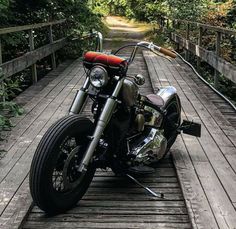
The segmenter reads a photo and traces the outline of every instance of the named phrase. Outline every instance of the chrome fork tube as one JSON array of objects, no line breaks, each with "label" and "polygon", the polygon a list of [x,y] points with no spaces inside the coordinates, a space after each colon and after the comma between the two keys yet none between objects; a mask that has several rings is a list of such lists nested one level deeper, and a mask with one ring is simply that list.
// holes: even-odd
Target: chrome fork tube
[{"label": "chrome fork tube", "polygon": [[119,93],[123,84],[124,79],[120,79],[122,80],[119,80],[113,93],[111,97],[107,99],[102,112],[97,123],[97,125],[93,134],[91,143],[90,143],[83,159],[80,166],[79,171],[82,172],[86,171],[88,165],[91,159],[99,141],[107,124],[108,124],[113,113],[116,107],[117,103],[117,101],[116,100]]},{"label": "chrome fork tube", "polygon": [[90,82],[89,81],[89,77],[87,77],[84,83],[84,84],[80,90],[78,90],[73,102],[70,108],[69,112],[70,116],[72,114],[79,114],[83,107],[87,98],[88,94],[87,95],[87,90],[89,86]]}]

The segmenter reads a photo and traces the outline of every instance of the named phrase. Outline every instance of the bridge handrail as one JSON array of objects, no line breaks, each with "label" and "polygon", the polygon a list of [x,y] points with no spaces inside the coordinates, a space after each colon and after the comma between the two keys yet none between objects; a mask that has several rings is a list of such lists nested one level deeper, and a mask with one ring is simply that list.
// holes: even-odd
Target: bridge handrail
[{"label": "bridge handrail", "polygon": [[49,22],[40,23],[27,25],[20,26],[16,26],[4,28],[0,28],[0,35],[7,34],[15,32],[18,32],[27,30],[36,29],[40,28],[54,25],[58,24],[62,24],[62,23],[66,22],[66,19],[62,19],[60,20]]},{"label": "bridge handrail", "polygon": [[222,27],[218,26],[215,26],[211,25],[198,22],[191,21],[187,20],[171,18],[167,17],[162,17],[163,19],[168,20],[168,19],[176,22],[183,23],[187,25],[187,24],[194,25],[198,28],[204,28],[210,30],[217,31],[215,32],[220,32],[225,34],[236,35],[236,30]]},{"label": "bridge handrail", "polygon": [[[187,61],[189,58],[189,51],[197,57],[197,68],[199,71],[201,60],[205,61],[215,69],[214,76],[214,84],[215,88],[219,88],[219,74],[221,73],[225,77],[235,83],[236,83],[236,66],[221,57],[221,46],[222,34],[232,35],[236,37],[236,30],[224,28],[223,27],[215,26],[210,25],[186,20],[177,19],[166,17],[161,17],[161,27],[165,27],[169,28],[171,21],[172,23],[172,28],[174,31],[170,33],[171,40],[175,42],[178,46],[182,46],[185,50],[185,57]],[[202,39],[206,30],[213,30],[216,36],[215,51],[210,51],[203,47],[202,46]],[[198,34],[198,40],[196,44],[190,40],[190,36],[191,26],[195,26],[199,29]],[[186,27],[186,36],[179,35],[176,30],[178,29],[182,22]]]},{"label": "bridge handrail", "polygon": [[[67,41],[67,37],[63,37],[57,40],[54,40],[53,33],[53,26],[56,25],[61,24],[66,22],[66,19],[60,20],[28,25],[10,27],[6,28],[0,28],[0,66],[1,74],[5,77],[1,77],[0,82],[1,82],[6,78],[11,76],[31,66],[32,66],[32,79],[33,83],[37,83],[37,75],[36,62],[47,56],[51,55],[52,67],[53,69],[56,68],[56,61],[55,52],[65,46]],[[8,61],[3,63],[2,56],[1,34],[3,35],[22,31],[28,31],[29,37],[29,50],[21,56]],[[48,27],[48,33],[49,43],[36,49],[34,43],[34,29],[44,28],[42,27]]]}]

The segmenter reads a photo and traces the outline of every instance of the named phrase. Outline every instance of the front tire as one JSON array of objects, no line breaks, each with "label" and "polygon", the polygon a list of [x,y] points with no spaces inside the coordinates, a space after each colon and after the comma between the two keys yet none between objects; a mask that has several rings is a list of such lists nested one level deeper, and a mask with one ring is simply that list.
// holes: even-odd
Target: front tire
[{"label": "front tire", "polygon": [[63,212],[71,208],[82,198],[93,178],[96,169],[90,164],[85,174],[81,174],[77,170],[83,157],[89,143],[88,137],[92,134],[94,128],[92,123],[89,119],[75,115],[71,115],[58,120],[55,124],[50,127],[41,140],[37,148],[31,165],[30,174],[30,189],[33,200],[37,206],[47,213],[52,214]]}]

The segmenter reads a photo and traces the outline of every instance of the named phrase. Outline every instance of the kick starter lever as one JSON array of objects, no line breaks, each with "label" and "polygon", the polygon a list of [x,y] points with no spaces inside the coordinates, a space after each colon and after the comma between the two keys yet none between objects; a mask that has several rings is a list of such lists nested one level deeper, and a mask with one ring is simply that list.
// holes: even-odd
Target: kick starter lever
[{"label": "kick starter lever", "polygon": [[140,183],[137,179],[132,176],[128,174],[125,175],[141,187],[147,191],[155,197],[166,199],[164,198],[164,194],[162,193],[157,193],[153,191],[149,188]]}]

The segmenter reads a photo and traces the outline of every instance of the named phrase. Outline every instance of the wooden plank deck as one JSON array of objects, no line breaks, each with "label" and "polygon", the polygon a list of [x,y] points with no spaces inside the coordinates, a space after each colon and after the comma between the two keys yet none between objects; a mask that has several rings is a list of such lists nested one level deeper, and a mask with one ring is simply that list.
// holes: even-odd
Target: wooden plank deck
[{"label": "wooden plank deck", "polygon": [[142,189],[126,178],[122,177],[115,177],[112,172],[97,172],[89,189],[82,201],[80,201],[77,207],[65,213],[54,217],[48,218],[36,207],[31,212],[23,228],[62,228],[191,228],[191,227],[182,194],[171,159],[167,158],[160,166],[152,176],[138,179],[150,187],[154,190],[164,192],[166,196],[167,200],[162,200],[150,196]]},{"label": "wooden plank deck", "polygon": [[[98,172],[87,194],[81,203],[82,205],[63,215],[49,219],[44,217],[43,213],[34,207],[22,228],[57,228],[64,227],[71,228],[75,227],[88,228],[107,228],[116,226],[116,228],[155,228],[191,228],[184,200],[171,158],[168,158],[162,162],[154,175],[145,179],[140,179],[147,185],[157,191],[162,191],[166,194],[167,200],[155,199],[147,195],[144,191],[125,179],[116,177],[110,172],[106,173]],[[28,187],[28,173],[33,154],[40,139],[49,126],[56,120],[66,114],[77,90],[83,81],[83,71],[80,61],[75,61],[57,76],[54,80],[44,79],[49,82],[39,81],[34,88],[30,88],[26,91],[18,98],[18,102],[23,103],[26,111],[25,115],[13,120],[16,126],[11,133],[4,147],[8,150],[5,156],[0,162],[0,204],[0,228],[18,228],[33,206]],[[133,74],[138,73],[142,73],[148,77],[147,69],[142,56],[138,56],[136,64],[130,70]],[[142,93],[146,94],[152,91],[150,80],[147,80],[147,84],[141,89]],[[27,102],[27,95],[33,95],[34,91],[37,93]],[[88,114],[88,106],[83,113]],[[119,216],[114,216],[116,211]]]},{"label": "wooden plank deck", "polygon": [[[98,171],[87,193],[77,207],[66,213],[52,218],[45,217],[44,213],[36,207],[33,208],[22,228],[26,228],[96,228],[191,228],[191,226],[183,197],[171,157],[169,156],[161,163],[157,169],[155,174],[147,177],[140,178],[140,181],[154,190],[163,192],[166,196],[165,200],[151,197],[143,190],[132,182],[123,177],[117,177],[111,172],[106,172]],[[138,55],[136,62],[129,70],[131,74],[143,73],[147,78],[147,82],[141,89],[142,93],[147,94],[152,92],[151,83],[148,79],[148,75],[147,68],[142,55]],[[84,114],[89,114],[89,105],[85,107]]]},{"label": "wooden plank deck", "polygon": [[[147,52],[143,52],[147,63],[154,90],[160,85],[164,86],[171,85],[176,87],[182,102],[182,117],[189,120],[194,120],[202,123],[202,138],[197,138],[185,135],[180,136],[171,151],[173,156],[177,172],[179,178],[193,226],[197,228],[236,228],[236,213],[235,208],[236,186],[236,166],[235,162],[236,158],[236,131],[228,119],[221,112],[217,105],[209,98],[208,94],[213,94],[212,90],[199,80],[197,80],[191,69],[178,59],[171,63],[164,59],[153,55]],[[235,118],[236,112],[233,113]]]},{"label": "wooden plank deck", "polygon": [[[39,81],[34,88],[27,89],[18,99],[24,106],[26,113],[14,120],[15,126],[4,145],[7,152],[0,162],[0,228],[18,228],[24,218],[26,218],[22,228],[192,228],[236,228],[236,216],[235,212],[236,194],[236,130],[228,118],[222,113],[217,104],[224,104],[217,96],[218,103],[214,102],[214,93],[200,81],[196,77],[188,67],[179,60],[171,62],[144,51],[144,55],[148,68],[148,70],[141,54],[137,59],[136,64],[129,69],[132,74],[141,73],[146,76],[146,85],[140,90],[145,94],[156,91],[159,86],[172,85],[176,87],[181,98],[183,110],[182,117],[186,119],[198,121],[202,124],[202,137],[198,139],[194,137],[183,135],[179,136],[171,152],[174,162],[170,156],[161,162],[154,175],[139,179],[147,185],[157,191],[162,191],[166,194],[167,200],[155,199],[149,196],[141,189],[124,178],[116,177],[110,172],[98,171],[87,194],[77,207],[65,214],[50,218],[45,217],[39,209],[33,206],[28,187],[28,173],[33,154],[42,135],[53,122],[66,114],[77,90],[83,82],[83,70],[79,60],[73,62],[66,69],[62,68],[51,73],[51,77]],[[88,114],[88,107],[84,114]],[[55,79],[54,74],[59,74]]]}]

